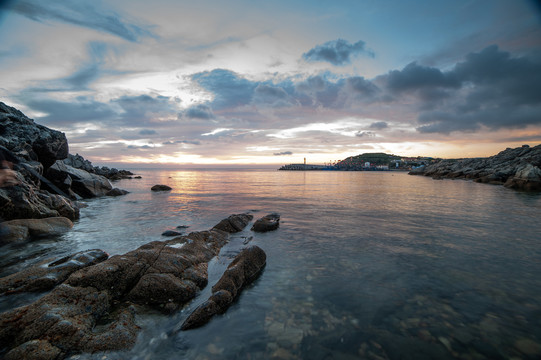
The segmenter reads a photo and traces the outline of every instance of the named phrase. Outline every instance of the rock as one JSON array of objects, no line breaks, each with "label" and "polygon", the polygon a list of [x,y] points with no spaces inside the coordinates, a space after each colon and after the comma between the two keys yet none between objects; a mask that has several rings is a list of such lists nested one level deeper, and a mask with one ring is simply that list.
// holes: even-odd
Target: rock
[{"label": "rock", "polygon": [[514,176],[510,178],[505,182],[504,186],[514,189],[532,191],[541,191],[541,169],[538,167],[531,164],[526,164],[517,171]]},{"label": "rock", "polygon": [[77,205],[69,199],[59,195],[53,194],[39,189],[39,184],[36,184],[32,179],[26,178],[19,172],[17,175],[19,181],[19,185],[8,187],[0,188],[0,218],[7,220],[29,218],[42,218],[63,216],[73,220],[79,219],[79,209]]},{"label": "rock", "polygon": [[176,236],[181,235],[181,233],[176,231],[168,230],[166,231],[165,231],[160,235],[165,236]]},{"label": "rock", "polygon": [[0,279],[0,294],[9,294],[34,291],[43,291],[48,290],[67,279],[70,274],[82,268],[96,264],[107,259],[109,255],[101,250],[97,249],[82,251],[55,261],[47,260],[29,268],[27,268],[19,272]]},{"label": "rock", "polygon": [[252,246],[241,251],[230,264],[218,282],[212,288],[213,293],[208,300],[195,309],[184,322],[181,327],[182,330],[191,329],[205,325],[214,315],[224,313],[234,300],[240,293],[242,289],[255,280],[260,274],[266,263],[266,254],[262,249],[256,246]]},{"label": "rock", "polygon": [[5,359],[8,360],[29,359],[40,360],[54,360],[58,358],[61,353],[60,349],[56,347],[51,345],[48,341],[44,340],[32,340],[25,343],[15,348],[5,355]]},{"label": "rock", "polygon": [[513,149],[509,148],[493,156],[486,158],[457,159],[442,160],[438,162],[419,169],[412,170],[409,174],[430,176],[435,179],[452,178],[470,179],[476,182],[503,185],[509,188],[520,190],[533,191],[541,191],[541,145],[530,147],[526,145],[522,147]]},{"label": "rock", "polygon": [[229,233],[233,233],[238,232],[245,228],[249,222],[253,219],[253,216],[248,214],[235,214],[237,215],[232,215],[226,219],[223,219],[220,223],[216,225],[213,229],[218,229]]},{"label": "rock", "polygon": [[[188,235],[162,242],[158,241],[151,242],[123,255],[117,255],[99,263],[76,270],[61,284],[33,303],[0,314],[0,353],[12,351],[15,358],[26,349],[38,349],[43,346],[44,354],[55,354],[57,360],[76,353],[128,349],[135,343],[139,329],[135,320],[135,312],[130,302],[142,305],[148,305],[167,311],[174,310],[194,297],[197,290],[207,285],[207,262],[219,253],[220,249],[228,240],[228,232],[214,228],[209,231],[193,232]],[[257,266],[250,262],[261,261],[261,253],[252,250],[247,252],[242,261],[238,260],[236,266],[243,269],[245,279],[251,279]],[[51,263],[51,267],[65,267],[71,262],[68,258]],[[243,223],[245,215],[233,215],[228,218],[234,224]],[[56,354],[56,349],[60,349],[62,353]]]},{"label": "rock", "polygon": [[75,155],[69,154],[67,158],[62,161],[66,164],[74,168],[83,170],[87,172],[103,176],[111,180],[117,180],[127,178],[131,178],[129,177],[134,174],[129,171],[125,170],[119,170],[114,168],[102,167],[93,166],[89,160],[84,159],[81,155],[77,154]]},{"label": "rock", "polygon": [[2,223],[2,226],[10,232],[0,239],[0,243],[22,242],[32,238],[48,236],[56,236],[64,233],[73,227],[72,221],[64,217],[49,217],[51,218],[37,219],[19,219],[7,221]]},{"label": "rock", "polygon": [[26,160],[40,161],[46,169],[58,160],[65,159],[68,155],[69,151],[67,139],[64,133],[37,124],[18,110],[5,104],[0,102],[0,144],[16,154],[23,155]]},{"label": "rock", "polygon": [[60,186],[64,184],[67,177],[71,178],[71,189],[77,194],[84,198],[90,198],[104,196],[113,188],[108,179],[103,176],[87,172],[67,165],[61,161],[56,161],[47,171],[47,178]]},{"label": "rock", "polygon": [[151,190],[154,191],[167,191],[172,190],[172,188],[166,185],[161,185],[157,184],[157,185],[152,186]]},{"label": "rock", "polygon": [[522,353],[528,356],[541,356],[541,345],[530,339],[524,338],[522,338],[517,340],[514,344],[517,349]]},{"label": "rock", "polygon": [[269,214],[257,220],[252,227],[251,230],[255,232],[261,232],[261,233],[275,230],[279,227],[280,215],[275,213],[271,214]]},{"label": "rock", "polygon": [[129,191],[117,188],[113,188],[104,195],[109,196],[120,196],[125,195],[129,193]]}]

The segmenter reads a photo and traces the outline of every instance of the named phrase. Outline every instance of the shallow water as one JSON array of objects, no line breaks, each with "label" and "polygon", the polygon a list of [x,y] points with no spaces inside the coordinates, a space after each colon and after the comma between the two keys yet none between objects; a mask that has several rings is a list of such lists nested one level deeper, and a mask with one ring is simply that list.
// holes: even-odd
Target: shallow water
[{"label": "shallow water", "polygon": [[[1,249],[1,276],[48,257],[64,255],[85,249],[100,248],[112,255],[130,251],[147,242],[165,239],[159,234],[180,225],[188,225],[187,232],[208,229],[232,213],[251,212],[257,218],[271,212],[281,213],[280,230],[264,234],[254,234],[247,230],[235,235],[209,267],[209,286],[184,310],[170,317],[151,313],[138,317],[143,329],[134,350],[127,352],[76,356],[72,358],[149,359],[368,359],[535,358],[541,337],[541,195],[518,192],[501,187],[458,180],[435,181],[398,172],[371,172],[195,171],[134,170],[142,179],[121,180],[114,185],[132,192],[120,198],[105,198],[88,201],[72,231],[58,238],[45,239],[23,246],[9,246]],[[176,331],[191,309],[208,297],[211,286],[250,236],[267,254],[267,265],[261,277],[243,293],[233,306],[202,328],[185,332]],[[34,297],[0,298],[0,310],[29,302]],[[172,186],[172,192],[152,193],[149,188],[157,183]]]}]

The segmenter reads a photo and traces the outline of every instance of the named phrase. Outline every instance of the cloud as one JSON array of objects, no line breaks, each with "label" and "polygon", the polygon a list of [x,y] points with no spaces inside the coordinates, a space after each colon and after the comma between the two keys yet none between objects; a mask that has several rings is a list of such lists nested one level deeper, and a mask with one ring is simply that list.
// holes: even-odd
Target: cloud
[{"label": "cloud", "polygon": [[384,129],[388,127],[388,123],[383,121],[378,121],[380,122],[374,122],[370,124],[369,128],[371,129],[380,130]]},{"label": "cloud", "polygon": [[85,123],[111,119],[117,116],[116,112],[107,104],[95,101],[92,97],[79,97],[71,101],[65,102],[48,98],[26,98],[21,102],[34,110],[47,114],[39,119],[40,122],[53,127],[59,127],[63,128],[80,122]]},{"label": "cloud", "polygon": [[120,112],[118,122],[135,127],[152,125],[153,127],[162,125],[165,123],[177,120],[178,114],[177,104],[172,98],[159,95],[150,95],[145,94],[135,96],[125,95],[110,101],[110,104],[119,108]]},{"label": "cloud", "polygon": [[154,135],[158,133],[154,130],[147,129],[143,129],[138,133],[141,135]]},{"label": "cloud", "polygon": [[47,1],[33,0],[19,0],[1,7],[9,9],[35,21],[43,22],[48,21],[58,21],[76,25],[111,34],[129,41],[135,42],[144,37],[154,36],[149,29],[129,22],[113,11],[99,8],[95,6],[96,2],[83,2],[75,0]]},{"label": "cloud", "polygon": [[212,93],[215,96],[211,103],[213,109],[223,109],[242,106],[249,104],[252,100],[254,91],[258,84],[257,82],[253,82],[242,77],[233,71],[222,69],[216,69],[195,74],[191,77],[194,82],[198,84],[204,89]]},{"label": "cloud", "polygon": [[365,41],[359,41],[354,44],[352,44],[345,40],[341,39],[336,39],[338,40],[329,41],[321,45],[318,45],[302,55],[303,59],[309,62],[315,62],[319,61],[323,62],[327,62],[337,66],[348,65],[351,61],[351,57],[357,55],[363,54],[374,58],[374,54],[372,51],[365,49]]},{"label": "cloud", "polygon": [[196,145],[200,145],[201,143],[200,141],[196,140],[177,140],[175,141],[168,141],[161,143],[164,145],[168,145],[183,144]]},{"label": "cloud", "polygon": [[377,135],[373,132],[367,131],[360,131],[355,134],[356,137],[374,137]]},{"label": "cloud", "polygon": [[178,115],[182,118],[195,119],[207,120],[215,118],[215,116],[210,106],[209,106],[205,104],[198,104],[193,106],[191,106],[182,113]]},{"label": "cloud", "polygon": [[435,88],[439,87],[446,88],[459,88],[462,84],[453,73],[444,73],[440,70],[436,68],[423,66],[419,65],[415,62],[409,64],[402,70],[393,70],[387,75],[386,84],[388,89],[393,92],[402,92],[412,90],[416,90],[424,88]]},{"label": "cloud", "polygon": [[149,149],[153,149],[155,147],[148,145],[141,145],[143,146],[135,145],[128,145],[127,148],[130,149],[137,149],[137,150],[141,149],[145,150]]},{"label": "cloud", "polygon": [[[418,117],[420,125],[417,130],[423,133],[443,133],[448,134],[454,131],[477,131],[483,126],[493,130],[504,128],[522,128],[534,124],[541,124],[541,60],[532,56],[512,57],[509,52],[501,51],[497,45],[487,47],[478,53],[471,53],[466,56],[464,61],[459,63],[449,72],[449,76],[457,81],[460,86],[447,93],[446,98],[435,106],[427,107],[427,98],[420,105],[421,112]],[[439,85],[435,83],[426,89],[433,89]]]},{"label": "cloud", "polygon": [[283,151],[285,152],[280,152],[272,154],[275,156],[281,156],[290,155],[294,154],[290,151]]}]

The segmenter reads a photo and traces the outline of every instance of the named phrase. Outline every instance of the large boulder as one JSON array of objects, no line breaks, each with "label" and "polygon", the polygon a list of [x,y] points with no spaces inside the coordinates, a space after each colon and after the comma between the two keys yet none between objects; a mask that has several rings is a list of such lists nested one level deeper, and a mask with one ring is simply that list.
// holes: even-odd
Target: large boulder
[{"label": "large boulder", "polygon": [[224,219],[212,228],[232,233],[241,232],[253,218],[253,215],[247,214],[236,214]]},{"label": "large boulder", "polygon": [[504,185],[504,186],[515,189],[533,191],[541,191],[541,169],[538,167],[531,164],[527,164],[520,168],[513,177],[508,178]]},{"label": "large boulder", "polygon": [[[167,241],[154,241],[126,254],[114,256],[106,260],[72,272],[66,280],[36,302],[0,314],[0,353],[8,359],[24,358],[28,351],[58,360],[75,353],[126,349],[131,347],[135,342],[139,328],[136,323],[133,303],[155,307],[166,312],[174,311],[194,297],[198,290],[207,285],[207,262],[217,255],[228,239],[228,232],[213,228],[208,231],[195,232]],[[24,279],[24,275],[15,275],[6,282],[19,291],[43,285],[23,285],[14,279]],[[251,279],[256,268],[246,261],[244,266],[239,265],[245,279]],[[48,265],[52,267],[62,267],[77,262],[77,258],[65,258]],[[231,216],[230,221],[238,224],[245,221]],[[110,322],[108,326],[95,326],[106,321]],[[246,215],[237,215],[243,219]]]},{"label": "large boulder", "polygon": [[68,144],[65,134],[59,131],[53,130],[41,125],[37,124],[18,110],[5,104],[0,102],[0,144],[12,152],[24,157],[27,160],[39,161],[46,169],[56,162],[54,161],[65,159],[68,155],[69,151]]},{"label": "large boulder", "polygon": [[280,215],[276,213],[272,213],[265,216],[257,220],[252,227],[251,230],[255,232],[259,232],[261,233],[275,230],[279,228]]},{"label": "large boulder", "polygon": [[266,263],[266,254],[262,249],[256,246],[252,246],[241,251],[230,264],[218,282],[212,288],[212,294],[209,299],[196,308],[188,317],[181,326],[181,330],[187,330],[199,327],[207,323],[214,315],[224,313],[233,302],[244,288],[255,280],[260,274]]},{"label": "large boulder", "polygon": [[15,219],[36,218],[56,217],[61,216],[74,220],[79,218],[79,209],[76,203],[65,197],[41,190],[34,180],[24,177],[20,171],[17,175],[19,184],[15,186],[0,188],[0,218],[7,220]]},{"label": "large boulder", "polygon": [[73,224],[71,220],[65,217],[48,217],[50,218],[34,219],[17,219],[3,222],[1,224],[8,233],[0,238],[0,243],[22,242],[32,238],[61,235],[72,228]]},{"label": "large boulder", "polygon": [[68,165],[61,161],[56,161],[47,171],[47,178],[52,179],[57,185],[64,186],[70,183],[70,188],[78,195],[84,198],[90,198],[104,196],[113,188],[108,179],[103,176],[90,173],[84,170],[78,169]]}]

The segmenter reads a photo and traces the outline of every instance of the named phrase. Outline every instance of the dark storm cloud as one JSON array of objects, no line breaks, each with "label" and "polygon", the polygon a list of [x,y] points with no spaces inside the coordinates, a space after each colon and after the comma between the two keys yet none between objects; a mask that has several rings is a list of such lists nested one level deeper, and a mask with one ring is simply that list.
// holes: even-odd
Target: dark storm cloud
[{"label": "dark storm cloud", "polygon": [[502,51],[495,45],[486,48],[480,52],[467,55],[465,61],[457,64],[453,71],[455,77],[459,79],[463,85],[462,91],[458,92],[442,106],[435,110],[421,113],[418,120],[423,124],[418,130],[422,132],[439,132],[448,133],[455,130],[475,130],[481,126],[485,126],[491,129],[510,128],[522,128],[531,124],[541,124],[541,60],[529,56],[513,57],[509,52]]},{"label": "dark storm cloud", "polygon": [[384,129],[388,127],[388,123],[383,121],[379,121],[381,122],[374,122],[370,124],[369,128],[372,129],[380,130]]},{"label": "dark storm cloud", "polygon": [[302,55],[303,59],[310,62],[318,61],[327,62],[337,66],[345,65],[351,63],[351,57],[357,55],[362,54],[374,57],[373,53],[365,48],[365,41],[359,41],[353,44],[352,44],[347,41],[342,39],[329,41],[321,45],[318,45]]},{"label": "dark storm cloud", "polygon": [[290,155],[294,154],[290,151],[283,151],[285,152],[280,152],[272,154],[275,156],[281,156]]},{"label": "dark storm cloud", "polygon": [[348,90],[359,93],[366,96],[371,96],[375,94],[379,91],[378,87],[371,82],[372,81],[367,80],[363,77],[356,76],[352,77],[346,79],[346,85],[348,86]]},{"label": "dark storm cloud", "polygon": [[210,106],[203,104],[198,104],[193,106],[192,106],[187,109],[183,112],[179,114],[179,118],[197,119],[206,120],[216,118]]},{"label": "dark storm cloud", "polygon": [[541,124],[541,60],[531,54],[514,57],[508,52],[500,50],[498,46],[492,45],[479,52],[466,55],[464,61],[458,63],[451,70],[444,72],[436,68],[411,63],[401,70],[395,70],[379,77],[378,81],[383,83],[386,91],[395,96],[395,102],[399,102],[402,95],[417,96],[418,121],[421,125],[416,130],[425,133],[441,133],[448,134],[455,131],[473,132],[485,127],[494,130],[502,128],[521,128],[533,124]]},{"label": "dark storm cloud", "polygon": [[421,66],[414,62],[409,64],[402,71],[394,70],[387,75],[387,88],[394,92],[399,92],[424,88],[435,88],[439,87],[448,88],[456,88],[460,87],[460,83],[452,73],[444,73],[440,70],[436,68]]},{"label": "dark storm cloud", "polygon": [[91,2],[85,2],[74,0],[46,1],[33,0],[17,0],[19,1],[9,2],[0,6],[2,8],[14,11],[35,21],[43,22],[48,21],[59,21],[108,33],[132,42],[137,41],[140,37],[155,36],[148,30],[141,26],[131,23],[115,12],[96,8]]}]

